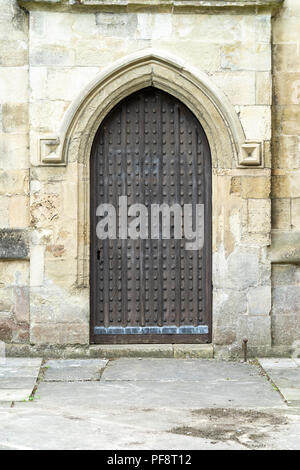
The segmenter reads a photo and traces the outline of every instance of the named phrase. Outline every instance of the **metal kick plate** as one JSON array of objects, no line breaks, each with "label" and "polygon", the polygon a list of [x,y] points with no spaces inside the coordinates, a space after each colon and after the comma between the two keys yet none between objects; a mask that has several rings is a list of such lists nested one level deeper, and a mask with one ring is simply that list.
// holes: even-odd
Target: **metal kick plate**
[{"label": "metal kick plate", "polygon": [[107,327],[109,328],[101,327],[94,327],[94,335],[103,335],[112,334],[116,335],[131,334],[136,334],[140,335],[145,334],[160,334],[158,335],[167,334],[173,335],[176,334],[208,334],[208,326],[202,325],[197,327],[193,326],[184,326],[176,327],[172,326],[154,327]]}]

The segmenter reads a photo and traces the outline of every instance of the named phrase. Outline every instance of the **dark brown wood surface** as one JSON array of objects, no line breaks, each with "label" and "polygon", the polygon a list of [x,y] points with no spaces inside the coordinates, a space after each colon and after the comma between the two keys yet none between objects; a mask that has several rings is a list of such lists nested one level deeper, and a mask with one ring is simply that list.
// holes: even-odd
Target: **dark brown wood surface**
[{"label": "dark brown wood surface", "polygon": [[[91,343],[132,343],[177,342],[206,343],[211,341],[211,168],[209,145],[201,125],[189,109],[175,98],[155,88],[147,88],[128,97],[113,109],[101,125],[94,141],[91,156],[91,268],[90,272],[91,302]],[[205,204],[205,226],[204,249],[196,251],[187,251],[185,247],[186,241],[173,239],[173,218],[171,225],[171,239],[162,239],[160,226],[160,239],[126,240],[99,240],[96,236],[96,225],[100,218],[95,216],[98,204],[111,203],[118,209],[118,197],[128,195],[128,205],[143,203],[149,210],[149,236],[151,227],[150,212],[151,204],[186,204]],[[208,333],[199,335],[131,334],[121,335],[95,334],[95,327],[133,327],[184,326],[208,325]]]}]

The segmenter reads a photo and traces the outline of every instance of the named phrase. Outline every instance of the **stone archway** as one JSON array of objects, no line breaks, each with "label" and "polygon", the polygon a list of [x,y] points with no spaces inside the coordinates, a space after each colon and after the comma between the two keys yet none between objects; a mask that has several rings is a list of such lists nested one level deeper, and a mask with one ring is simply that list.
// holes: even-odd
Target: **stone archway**
[{"label": "stone archway", "polygon": [[[129,95],[143,88],[151,86],[168,93],[178,99],[192,111],[204,130],[210,146],[212,163],[212,229],[213,337],[214,343],[223,347],[231,343],[239,349],[242,336],[253,337],[253,344],[270,344],[270,319],[269,315],[270,293],[270,265],[267,247],[269,243],[270,205],[268,190],[269,169],[264,168],[264,152],[263,142],[247,142],[240,120],[234,108],[223,93],[211,81],[207,75],[189,67],[183,62],[149,49],[124,58],[105,70],[85,89],[69,108],[58,135],[48,139],[43,147],[44,155],[40,155],[41,164],[66,167],[60,171],[75,190],[72,196],[74,203],[68,215],[73,224],[75,237],[72,241],[72,255],[68,260],[72,266],[72,294],[79,295],[87,304],[89,300],[89,244],[90,222],[89,218],[90,196],[89,172],[91,147],[100,124],[114,106]],[[84,311],[85,323],[88,316],[89,310],[86,306]]]},{"label": "stone archway", "polygon": [[[69,109],[61,126],[60,137],[56,142],[56,150],[46,162],[58,162],[65,164],[77,162],[78,168],[78,205],[77,209],[78,217],[78,230],[77,237],[78,255],[77,286],[87,287],[89,283],[89,161],[92,144],[96,133],[103,119],[115,105],[127,96],[145,87],[153,86],[172,95],[177,98],[190,109],[199,121],[205,132],[210,146],[213,169],[221,171],[238,167],[241,148],[245,141],[245,135],[239,119],[233,107],[225,95],[211,82],[206,74],[195,70],[176,58],[170,57],[153,50],[147,50],[133,54],[123,59],[107,69],[94,79],[90,85],[82,92]],[[214,233],[213,239],[223,239],[225,235]],[[213,212],[215,206],[213,193]]]}]

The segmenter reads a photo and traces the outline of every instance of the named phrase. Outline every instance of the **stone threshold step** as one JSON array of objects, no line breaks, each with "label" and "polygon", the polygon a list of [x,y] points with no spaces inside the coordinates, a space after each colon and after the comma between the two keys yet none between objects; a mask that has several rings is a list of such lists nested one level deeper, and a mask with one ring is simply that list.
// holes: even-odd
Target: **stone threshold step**
[{"label": "stone threshold step", "polygon": [[6,355],[13,357],[19,356],[28,357],[36,357],[64,359],[71,358],[105,358],[110,359],[124,357],[138,357],[171,358],[188,358],[211,359],[214,357],[213,344],[142,344],[92,345],[88,346],[80,345],[70,345],[66,346],[56,345],[48,345],[42,346],[28,345],[6,344]]},{"label": "stone threshold step", "polygon": [[130,357],[153,357],[160,358],[158,357],[167,358],[194,358],[209,359],[213,358],[213,344],[142,344],[132,344],[130,345],[94,345],[90,346],[91,355],[95,354],[107,358]]}]

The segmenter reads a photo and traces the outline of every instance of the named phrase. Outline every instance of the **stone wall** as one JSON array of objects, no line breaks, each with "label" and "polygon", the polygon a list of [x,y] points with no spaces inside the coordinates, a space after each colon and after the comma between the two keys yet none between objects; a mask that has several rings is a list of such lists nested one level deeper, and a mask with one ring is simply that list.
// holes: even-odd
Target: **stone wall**
[{"label": "stone wall", "polygon": [[24,237],[23,230],[29,226],[29,163],[28,140],[28,92],[29,88],[28,73],[28,15],[20,9],[15,0],[0,0],[0,170],[0,229],[6,229],[0,231],[1,247],[0,272],[0,338],[5,341],[20,342],[29,342],[29,265],[27,249],[22,241]]},{"label": "stone wall", "polygon": [[[270,250],[271,236],[271,185],[272,75],[271,12],[270,8],[246,9],[166,11],[132,8],[128,11],[113,10],[109,13],[100,9],[77,9],[66,1],[56,0],[44,7],[30,7],[41,2],[22,0],[22,5],[31,9],[29,14],[17,6],[17,0],[0,0],[2,7],[0,19],[3,23],[0,60],[1,137],[0,141],[1,193],[0,220],[2,229],[28,229],[30,244],[30,274],[28,259],[0,261],[1,272],[15,275],[0,275],[0,338],[13,342],[23,341],[38,345],[55,344],[89,344],[88,223],[81,215],[89,204],[88,185],[83,185],[88,173],[88,160],[85,156],[83,136],[93,129],[88,127],[90,118],[101,106],[101,89],[97,104],[91,104],[86,87],[97,77],[120,59],[149,50],[159,51],[161,56],[172,57],[195,74],[203,72],[212,90],[217,89],[224,98],[224,110],[234,114],[244,130],[243,142],[237,142],[237,154],[226,155],[218,148],[213,164],[213,301],[214,345],[221,355],[240,353],[243,336],[248,338],[250,350],[263,354],[271,351],[271,324],[274,345],[287,345],[287,340],[281,340],[284,311],[277,305],[286,277],[278,267],[282,233],[297,231],[299,201],[297,173],[297,102],[297,84],[294,55],[297,50],[297,27],[292,28],[300,14],[297,0],[286,0],[286,6],[274,21],[274,40],[273,63],[275,82],[275,100],[273,110],[273,166],[272,197],[274,246],[279,248]],[[261,160],[256,167],[240,165],[241,143],[261,144],[262,149]],[[66,159],[61,161],[54,152],[66,142],[62,127],[69,113],[74,118],[68,135]],[[274,261],[273,301],[271,297],[271,255]],[[168,70],[166,77],[170,82],[178,80],[174,70]],[[84,105],[72,115],[74,104],[85,97]],[[221,112],[214,125],[227,127]],[[293,274],[293,286],[297,285],[297,274]],[[85,268],[78,276],[80,262]],[[30,223],[28,207],[28,195],[30,199]],[[116,81],[114,88],[125,84]],[[83,245],[83,254],[77,247]],[[211,147],[217,146],[211,139]]]},{"label": "stone wall", "polygon": [[278,346],[290,344],[300,339],[300,321],[299,300],[300,284],[299,279],[300,247],[300,59],[300,40],[298,32],[300,25],[300,2],[296,0],[285,0],[285,4],[275,18],[273,28],[273,47],[274,95],[273,118],[273,165],[272,188],[272,229],[273,287],[272,316],[272,336],[274,344]]}]

